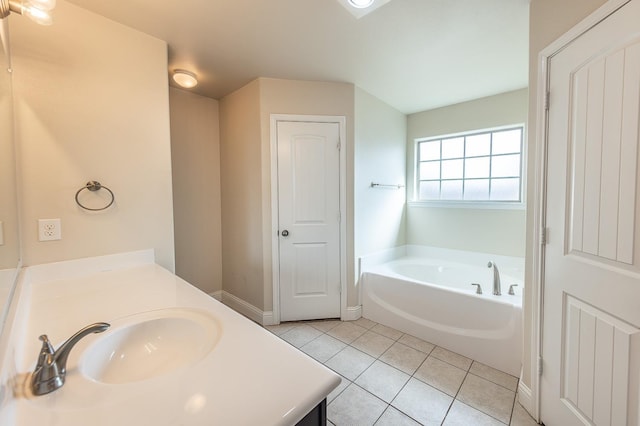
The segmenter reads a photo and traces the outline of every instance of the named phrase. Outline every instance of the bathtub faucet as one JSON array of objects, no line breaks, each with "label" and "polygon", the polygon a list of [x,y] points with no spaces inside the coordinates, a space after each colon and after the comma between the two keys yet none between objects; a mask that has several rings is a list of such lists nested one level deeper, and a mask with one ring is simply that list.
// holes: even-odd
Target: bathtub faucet
[{"label": "bathtub faucet", "polygon": [[501,285],[499,271],[496,264],[495,263],[490,261],[487,265],[488,268],[493,268],[493,295],[497,295],[500,296],[501,294]]},{"label": "bathtub faucet", "polygon": [[72,348],[85,336],[92,333],[99,333],[105,331],[110,325],[106,323],[94,323],[82,329],[75,334],[64,343],[55,351],[48,338],[47,335],[41,335],[40,339],[43,343],[38,359],[37,364],[31,378],[31,389],[34,395],[43,395],[51,392],[63,386],[66,375],[66,365],[68,356]]}]

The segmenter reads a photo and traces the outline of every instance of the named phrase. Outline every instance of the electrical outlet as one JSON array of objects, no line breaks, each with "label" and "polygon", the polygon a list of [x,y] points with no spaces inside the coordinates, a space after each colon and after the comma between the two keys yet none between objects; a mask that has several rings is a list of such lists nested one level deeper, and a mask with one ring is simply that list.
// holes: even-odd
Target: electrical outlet
[{"label": "electrical outlet", "polygon": [[61,240],[61,223],[60,219],[38,219],[39,229],[39,241]]}]

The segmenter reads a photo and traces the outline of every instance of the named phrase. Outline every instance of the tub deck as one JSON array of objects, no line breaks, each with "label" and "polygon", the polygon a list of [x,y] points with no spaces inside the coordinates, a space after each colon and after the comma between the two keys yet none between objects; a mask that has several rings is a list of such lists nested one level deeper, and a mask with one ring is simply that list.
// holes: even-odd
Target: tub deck
[{"label": "tub deck", "polygon": [[[492,295],[490,271],[475,267],[467,268],[475,273],[467,276],[449,272],[448,279],[458,284],[449,286],[442,282],[435,284],[421,281],[417,270],[421,263],[413,256],[370,267],[361,273],[363,317],[388,326],[456,352],[514,376],[520,376],[522,349],[522,281],[512,273],[504,274],[502,296]],[[432,269],[438,262],[431,259],[426,263],[431,269],[423,274],[429,280],[439,272]],[[506,293],[512,280],[519,284],[518,292],[513,297]],[[478,296],[470,282],[481,282],[485,294]],[[449,267],[456,262],[445,258],[440,263]],[[504,262],[506,271],[513,269],[508,262]],[[407,269],[414,272],[406,274]]]}]

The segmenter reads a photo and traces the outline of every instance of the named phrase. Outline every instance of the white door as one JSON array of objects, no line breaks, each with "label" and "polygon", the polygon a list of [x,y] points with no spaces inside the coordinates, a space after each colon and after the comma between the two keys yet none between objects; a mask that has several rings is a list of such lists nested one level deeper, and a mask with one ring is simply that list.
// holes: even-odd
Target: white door
[{"label": "white door", "polygon": [[584,33],[549,59],[549,100],[547,146],[547,205],[546,209],[547,243],[544,260],[543,324],[542,333],[541,419],[546,426],[597,425],[638,425],[640,404],[640,200],[638,195],[639,175],[640,55],[640,0],[632,0]]},{"label": "white door", "polygon": [[340,317],[341,274],[340,269],[340,123],[300,122],[277,121],[278,180],[279,275],[280,291],[280,321],[286,321]]}]

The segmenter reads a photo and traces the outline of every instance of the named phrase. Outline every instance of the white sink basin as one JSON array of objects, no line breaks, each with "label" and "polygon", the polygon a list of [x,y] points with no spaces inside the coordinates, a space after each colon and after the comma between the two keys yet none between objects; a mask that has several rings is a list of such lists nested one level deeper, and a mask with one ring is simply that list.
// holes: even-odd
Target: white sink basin
[{"label": "white sink basin", "polygon": [[95,381],[110,384],[119,384],[143,381],[169,373],[178,369],[193,366],[214,349],[220,338],[222,331],[218,321],[211,315],[203,311],[187,309],[166,309],[134,315],[120,322],[113,322],[111,328],[104,333],[90,346],[84,352],[79,363],[79,368],[82,374]]}]

